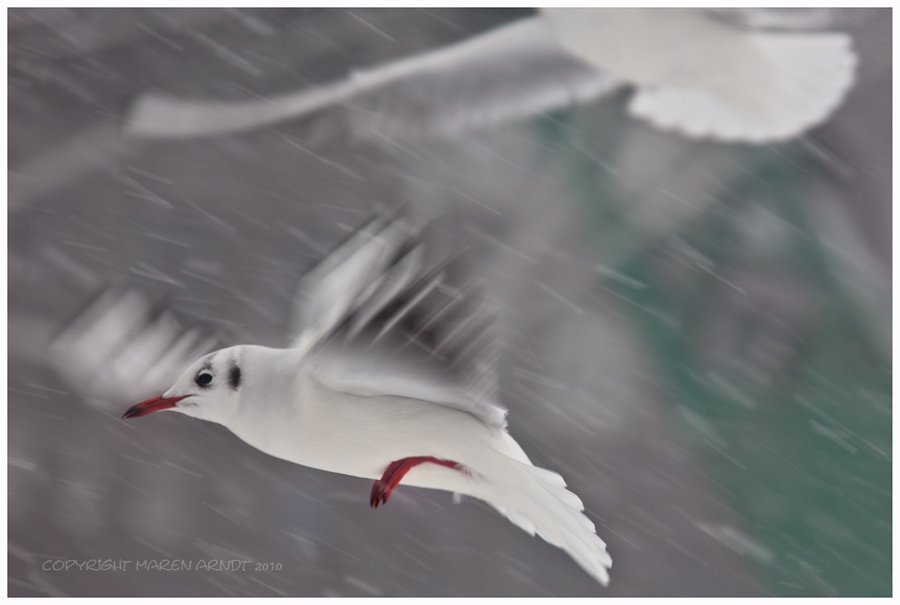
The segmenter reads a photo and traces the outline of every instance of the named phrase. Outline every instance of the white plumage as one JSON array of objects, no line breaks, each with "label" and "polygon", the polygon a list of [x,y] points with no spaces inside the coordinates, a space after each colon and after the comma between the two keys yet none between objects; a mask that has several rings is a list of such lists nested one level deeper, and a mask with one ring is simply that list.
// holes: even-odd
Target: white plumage
[{"label": "white plumage", "polygon": [[769,142],[790,138],[825,120],[837,106],[852,83],[856,61],[848,36],[840,33],[806,33],[746,30],[695,9],[549,9],[545,11],[556,40],[568,51],[596,67],[610,71],[638,87],[629,104],[629,112],[664,129],[673,129],[695,138],[709,137],[727,141]]},{"label": "white plumage", "polygon": [[[167,409],[224,425],[244,441],[266,453],[305,466],[374,480],[384,479],[391,464],[414,460],[399,477],[404,484],[450,491],[484,500],[521,528],[566,551],[586,571],[601,583],[608,583],[611,560],[577,496],[568,491],[561,475],[536,467],[506,430],[505,409],[498,403],[493,375],[498,352],[491,330],[491,315],[472,296],[448,285],[444,263],[424,272],[421,247],[411,243],[409,226],[403,221],[376,220],[349,240],[300,281],[292,346],[283,350],[243,344],[211,353],[196,361],[164,395],[135,405],[125,415],[125,419]],[[377,507],[376,489],[382,481],[376,481],[371,502]]]},{"label": "white plumage", "polygon": [[344,80],[266,99],[237,103],[188,101],[150,94],[138,98],[125,131],[136,136],[182,138],[241,131],[301,117],[339,103],[358,108],[355,117],[358,133],[394,131],[454,134],[597,99],[626,85],[634,88],[628,112],[654,125],[694,138],[710,138],[727,142],[769,143],[794,137],[825,121],[838,106],[853,83],[856,60],[849,35],[837,32],[772,30],[770,25],[785,22],[789,28],[821,24],[823,13],[810,8],[810,20],[795,12],[732,13],[693,9],[564,9],[550,9],[443,48],[351,73]]}]

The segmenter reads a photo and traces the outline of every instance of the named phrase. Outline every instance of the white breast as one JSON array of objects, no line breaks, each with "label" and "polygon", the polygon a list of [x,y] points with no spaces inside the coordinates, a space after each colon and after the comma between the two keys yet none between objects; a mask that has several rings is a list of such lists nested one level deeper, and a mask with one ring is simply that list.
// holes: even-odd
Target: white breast
[{"label": "white breast", "polygon": [[[448,407],[414,399],[388,396],[366,397],[333,391],[323,386],[305,372],[299,372],[290,390],[275,398],[270,394],[255,398],[256,405],[249,405],[229,427],[240,438],[265,453],[308,467],[371,479],[378,479],[391,462],[413,456],[432,456],[457,462],[472,470],[475,475],[488,476],[494,473],[500,458],[512,457],[527,463],[526,455],[503,429],[486,425],[471,414]],[[415,468],[407,474],[404,484],[466,492],[469,479],[457,470],[428,464]]]}]

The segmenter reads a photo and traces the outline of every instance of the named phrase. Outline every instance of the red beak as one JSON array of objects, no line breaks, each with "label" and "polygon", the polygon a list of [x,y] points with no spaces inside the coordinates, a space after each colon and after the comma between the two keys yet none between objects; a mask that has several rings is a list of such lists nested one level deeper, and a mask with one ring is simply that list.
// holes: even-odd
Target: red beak
[{"label": "red beak", "polygon": [[159,396],[147,400],[137,404],[132,407],[125,412],[122,418],[127,419],[143,416],[155,412],[167,409],[174,407],[177,402],[185,398],[186,396],[175,397],[171,398],[165,398]]}]

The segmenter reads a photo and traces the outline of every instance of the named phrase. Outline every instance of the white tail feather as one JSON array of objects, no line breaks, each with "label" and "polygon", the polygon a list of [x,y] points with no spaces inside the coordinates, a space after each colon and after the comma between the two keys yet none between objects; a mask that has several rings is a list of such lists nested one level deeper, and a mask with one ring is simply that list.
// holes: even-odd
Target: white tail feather
[{"label": "white tail feather", "polygon": [[514,524],[533,537],[536,534],[537,530],[533,523],[532,523],[525,517],[513,511],[511,511],[504,506],[489,502],[489,504],[510,520]]},{"label": "white tail feather", "polygon": [[509,458],[511,468],[506,482],[486,486],[484,493],[476,494],[505,516],[514,524],[533,536],[536,534],[549,543],[562,549],[574,559],[587,573],[604,585],[609,583],[608,570],[612,563],[604,542],[595,532],[595,526],[583,513],[583,503],[579,497],[566,489],[564,479],[557,473]]}]

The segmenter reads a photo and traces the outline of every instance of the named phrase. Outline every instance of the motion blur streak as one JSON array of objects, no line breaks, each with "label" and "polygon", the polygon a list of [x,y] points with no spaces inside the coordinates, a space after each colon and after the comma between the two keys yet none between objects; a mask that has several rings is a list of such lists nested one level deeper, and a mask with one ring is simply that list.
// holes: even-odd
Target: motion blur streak
[{"label": "motion blur streak", "polygon": [[[823,122],[793,139],[747,146],[690,138],[632,116],[635,88],[578,88],[579,69],[564,71],[560,90],[552,62],[470,73],[461,89],[444,72],[241,133],[173,141],[122,136],[134,104],[144,93],[240,104],[343,81],[352,74],[452,46],[537,14],[533,10],[449,9],[15,9],[8,10],[8,222],[8,593],[17,596],[267,596],[883,596],[891,594],[891,131],[891,14],[887,8],[714,14],[729,26],[756,32],[847,34],[856,59],[852,83]],[[538,466],[559,469],[606,541],[614,565],[607,589],[585,575],[563,552],[517,529],[477,502],[455,507],[451,494],[398,485],[385,508],[369,508],[371,482],[298,467],[248,448],[222,428],[169,413],[152,414],[134,424],[119,419],[127,406],[162,393],[188,361],[208,350],[245,342],[284,347],[296,281],[374,215],[401,212],[430,227],[421,235],[438,259],[458,253],[467,275],[498,311],[501,340],[499,399],[509,410],[510,429]],[[193,561],[192,571],[134,570],[54,570],[53,561]],[[251,561],[229,572],[198,569],[197,561]],[[435,114],[476,128],[417,128]],[[482,93],[479,104],[462,102],[472,90]]]}]

